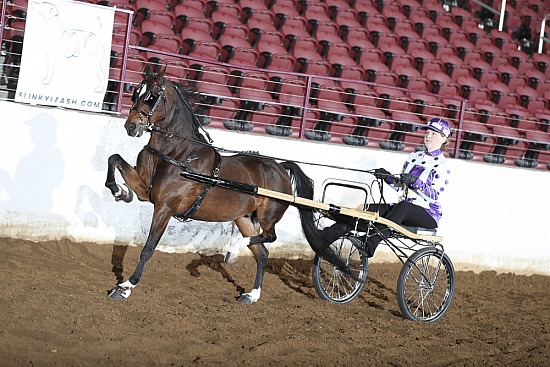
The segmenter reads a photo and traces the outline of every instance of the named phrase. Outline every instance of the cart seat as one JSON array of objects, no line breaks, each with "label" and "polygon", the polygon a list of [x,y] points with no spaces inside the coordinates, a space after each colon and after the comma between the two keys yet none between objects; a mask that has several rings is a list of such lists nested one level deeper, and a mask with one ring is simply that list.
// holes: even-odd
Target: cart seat
[{"label": "cart seat", "polygon": [[402,225],[400,226],[411,232],[416,234],[423,235],[433,235],[435,236],[437,232],[437,229],[433,228],[414,227]]}]

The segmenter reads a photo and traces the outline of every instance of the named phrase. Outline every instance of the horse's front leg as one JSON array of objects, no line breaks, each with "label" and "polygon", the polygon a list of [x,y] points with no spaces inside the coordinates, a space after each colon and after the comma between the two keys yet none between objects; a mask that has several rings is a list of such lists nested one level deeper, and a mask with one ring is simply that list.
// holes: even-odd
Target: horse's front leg
[{"label": "horse's front leg", "polygon": [[151,257],[155,250],[168,224],[173,212],[166,207],[160,210],[155,207],[151,225],[147,240],[141,252],[139,261],[133,274],[128,280],[115,286],[110,292],[108,296],[115,299],[124,300],[130,296],[131,290],[138,284],[144,270],[145,266]]},{"label": "horse's front leg", "polygon": [[[133,197],[133,192],[136,192],[141,200],[146,191],[145,185],[142,181],[135,167],[132,166],[128,163],[118,154],[114,154],[108,158],[108,162],[107,179],[106,178],[105,186],[110,190],[116,201],[123,201],[128,203],[132,201]],[[121,174],[123,179],[125,182],[126,190],[120,185],[116,183],[115,174],[115,169],[118,169]]]}]

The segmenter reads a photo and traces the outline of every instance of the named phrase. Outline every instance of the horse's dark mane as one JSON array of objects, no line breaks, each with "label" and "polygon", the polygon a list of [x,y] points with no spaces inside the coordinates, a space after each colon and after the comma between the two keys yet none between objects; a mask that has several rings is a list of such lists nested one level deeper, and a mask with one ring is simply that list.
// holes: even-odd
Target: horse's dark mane
[{"label": "horse's dark mane", "polygon": [[181,82],[173,82],[172,80],[172,84],[177,87],[182,96],[188,103],[191,108],[191,110],[194,119],[197,119],[197,121],[192,122],[193,130],[194,135],[197,140],[203,143],[210,145],[210,143],[206,139],[200,132],[199,126],[198,124],[202,122],[198,115],[204,115],[204,108],[201,102],[202,95],[200,94],[196,85],[188,82],[183,83]]},{"label": "horse's dark mane", "polygon": [[198,103],[200,100],[200,96],[197,88],[194,84],[187,82],[184,83],[171,81],[172,84],[177,86],[185,99],[187,100],[189,104],[192,108],[193,112],[199,107]]}]

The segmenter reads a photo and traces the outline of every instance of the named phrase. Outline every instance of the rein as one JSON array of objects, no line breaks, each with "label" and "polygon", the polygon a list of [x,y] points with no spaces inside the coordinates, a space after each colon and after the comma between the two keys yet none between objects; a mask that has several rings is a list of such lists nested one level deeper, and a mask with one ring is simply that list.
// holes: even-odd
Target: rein
[{"label": "rein", "polygon": [[[230,150],[225,148],[212,145],[213,140],[204,128],[187,100],[178,86],[168,80],[177,93],[180,98],[187,108],[191,111],[193,122],[198,129],[202,130],[208,142],[208,143],[199,140],[181,136],[157,126],[151,121],[151,117],[154,113],[162,100],[166,111],[165,79],[164,78],[161,85],[153,80],[144,80],[137,86],[133,96],[134,104],[129,110],[135,109],[140,114],[140,124],[145,127],[147,132],[164,134],[166,138],[170,138],[174,137],[210,147],[215,151],[217,156],[221,152],[253,156],[280,161],[290,161],[297,163],[336,169],[365,173],[369,173],[369,170],[359,169],[339,166],[295,160],[291,160],[273,156],[268,156],[253,152]],[[153,83],[160,87],[160,91],[157,95],[149,90],[143,101],[152,106],[150,111],[146,113],[136,106],[141,88],[148,82]],[[152,153],[154,155],[180,167],[180,162],[174,160],[166,155],[164,159],[160,156]],[[142,115],[147,114],[147,125],[143,124],[143,120]],[[151,102],[152,98],[155,98],[154,102]]]},{"label": "rein", "polygon": [[[166,79],[163,78],[161,85],[155,79],[142,81],[136,88],[132,97],[134,103],[129,111],[135,110],[139,113],[140,125],[145,127],[146,132],[157,133],[161,133],[167,138],[175,137],[206,145],[212,148],[215,154],[215,163],[210,177],[217,179],[221,168],[221,157],[218,151],[210,144],[206,144],[200,141],[177,135],[172,132],[156,126],[151,119],[162,100],[165,111],[165,117],[167,108],[165,91],[166,89],[165,83]],[[213,185],[207,182],[202,192],[189,207],[183,213],[172,216],[181,221],[185,221],[195,214],[200,208],[202,202]],[[143,149],[152,155],[169,163],[178,167],[184,171],[193,174],[199,174],[188,169],[185,164],[191,161],[181,162],[176,160],[158,150],[146,145]],[[190,111],[195,125],[199,129],[204,133],[207,140],[212,144],[213,141],[207,131],[203,128],[189,103],[184,96],[178,86],[168,81],[176,91],[181,100]],[[158,94],[152,90],[147,90],[142,102],[149,106],[150,110],[147,114],[138,106],[138,101],[142,90],[148,83],[153,83],[161,89]],[[150,184],[146,191],[150,194],[152,189],[155,172],[156,162],[151,171]],[[147,115],[147,124],[144,123],[143,115]]]},{"label": "rein", "polygon": [[[187,140],[194,141],[186,137],[180,136],[168,130],[166,130],[155,125],[151,119],[162,100],[166,114],[166,97],[165,92],[166,88],[165,84],[166,80],[175,90],[182,101],[192,114],[193,122],[196,126],[205,136],[210,145],[213,141],[213,140],[204,128],[187,100],[177,85],[163,78],[161,85],[155,80],[144,80],[137,86],[132,97],[133,104],[129,112],[135,110],[139,113],[140,125],[145,127],[145,132],[152,132],[164,134],[168,138],[175,137]],[[138,101],[142,88],[148,83],[152,83],[160,88],[160,92],[157,94],[152,91],[147,91],[142,102],[151,107],[150,111],[147,113],[138,107]],[[147,124],[144,123],[143,115],[146,115],[147,119]]]}]

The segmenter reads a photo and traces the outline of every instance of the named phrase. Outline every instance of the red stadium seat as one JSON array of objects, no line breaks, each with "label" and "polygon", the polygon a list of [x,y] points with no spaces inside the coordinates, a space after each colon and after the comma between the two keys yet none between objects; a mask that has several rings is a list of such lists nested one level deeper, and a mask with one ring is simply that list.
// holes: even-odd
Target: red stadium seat
[{"label": "red stadium seat", "polygon": [[443,66],[441,61],[437,59],[432,53],[426,50],[419,50],[421,49],[411,52],[411,57],[414,59],[412,64],[424,77],[433,72],[440,72]]},{"label": "red stadium seat", "polygon": [[357,65],[353,59],[349,56],[342,54],[332,54],[328,56],[327,61],[331,64],[331,68],[330,75],[334,77],[346,79],[359,80],[363,80],[364,70],[361,66]]},{"label": "red stadium seat", "polygon": [[286,25],[282,27],[281,31],[284,36],[283,45],[288,51],[296,56],[296,52],[304,49],[315,50],[317,49],[318,42],[317,38],[312,36],[303,28],[297,27],[290,25]]},{"label": "red stadium seat", "polygon": [[143,20],[141,27],[142,36],[141,39],[141,45],[144,47],[148,47],[154,45],[165,47],[172,50],[176,54],[181,46],[181,38],[177,35],[174,32],[169,26],[154,20]]},{"label": "red stadium seat", "polygon": [[296,63],[296,60],[294,56],[288,53],[288,52],[280,43],[276,43],[268,41],[260,40],[257,46],[259,52],[258,63],[258,67],[268,69],[287,70],[291,71]]},{"label": "red stadium seat", "polygon": [[204,74],[202,79],[197,82],[197,89],[201,94],[202,101],[200,102],[204,107],[206,115],[210,121],[211,126],[220,127],[224,127],[224,122],[232,120],[239,105],[237,96],[230,91],[226,84],[220,84],[219,78],[216,77],[213,81],[209,78],[215,74]]},{"label": "red stadium seat", "polygon": [[508,64],[509,60],[507,55],[500,49],[496,46],[492,44],[483,47],[482,52],[483,50],[483,55],[482,59],[489,64],[494,68],[499,67],[497,65]]},{"label": "red stadium seat", "polygon": [[432,94],[424,93],[421,91],[412,91],[410,94],[411,101],[412,99],[411,111],[419,115],[422,120],[427,121],[434,117],[440,117],[444,116],[444,112],[445,106],[442,102],[439,102],[436,96]]},{"label": "red stadium seat", "polygon": [[306,49],[305,49],[296,54],[296,61],[297,61],[295,70],[296,72],[305,73],[316,75],[328,75],[331,66],[328,62],[324,60],[322,56],[315,51]]},{"label": "red stadium seat", "polygon": [[278,43],[278,44],[282,44],[284,38],[284,34],[281,31],[277,30],[273,24],[263,19],[252,18],[248,20],[247,25],[249,28],[249,32],[248,39],[250,44],[255,47],[260,40]]},{"label": "red stadium seat", "polygon": [[183,28],[181,32],[182,46],[182,54],[203,59],[218,60],[218,57],[221,51],[221,47],[219,42],[215,41],[210,34],[199,30],[190,28]]},{"label": "red stadium seat", "polygon": [[396,44],[387,44],[380,48],[383,54],[382,61],[391,69],[395,69],[399,65],[410,65],[413,60],[413,56],[409,55],[400,47]]},{"label": "red stadium seat", "polygon": [[529,86],[525,85],[523,86],[518,86],[515,91],[518,96],[518,101],[519,105],[529,110],[536,111],[534,110],[540,109],[540,107],[544,108],[544,104],[540,105],[537,105],[536,102],[540,95],[537,91]]},{"label": "red stadium seat", "polygon": [[517,95],[511,91],[509,87],[505,84],[499,81],[487,83],[487,88],[490,94],[489,98],[493,102],[498,105],[502,107],[509,106],[515,106],[518,101]]},{"label": "red stadium seat", "polygon": [[249,30],[248,26],[240,21],[239,16],[235,16],[231,13],[227,13],[223,11],[216,11],[211,16],[213,24],[212,34],[214,39],[219,40],[222,34],[225,35],[231,35],[245,39],[247,39]]},{"label": "red stadium seat", "polygon": [[499,77],[498,72],[494,71],[492,66],[486,62],[482,60],[477,59],[473,59],[467,64],[471,69],[471,76],[478,80],[481,84],[483,86],[487,85],[488,82],[493,81],[498,81]]},{"label": "red stadium seat", "polygon": [[211,18],[206,18],[204,14],[203,10],[199,10],[195,8],[194,3],[198,3],[195,1],[190,2],[186,1],[182,3],[177,5],[174,10],[175,18],[175,29],[177,33],[181,33],[183,28],[197,29],[206,33],[210,33],[213,27],[213,23]]},{"label": "red stadium seat", "polygon": [[541,53],[535,52],[532,57],[536,64],[535,66],[537,70],[538,70],[544,73],[549,80],[550,78],[550,56],[545,53]]},{"label": "red stadium seat", "polygon": [[339,54],[348,55],[350,51],[351,47],[348,43],[342,40],[339,36],[334,33],[322,31],[318,31],[316,37],[318,43],[317,52],[325,58],[330,54]]},{"label": "red stadium seat", "polygon": [[241,15],[242,11],[241,5],[232,0],[209,0],[206,5],[205,12],[206,17],[212,17],[213,14],[217,12],[226,14],[233,17],[237,18]]},{"label": "red stadium seat", "polygon": [[174,13],[169,10],[166,3],[160,1],[152,0],[135,0],[135,6],[137,10],[134,19],[134,26],[141,27],[143,21],[148,20],[154,21],[159,23],[164,24],[168,27],[172,27],[175,19]]},{"label": "red stadium seat", "polygon": [[364,78],[365,81],[384,85],[396,85],[397,79],[398,78],[397,74],[390,69],[386,64],[380,61],[370,61],[363,63],[362,67],[365,71]]},{"label": "red stadium seat", "polygon": [[259,56],[258,51],[251,46],[246,39],[230,34],[222,34],[220,38],[220,43],[222,47],[220,55],[220,61],[227,63],[239,63],[252,66],[256,66]]},{"label": "red stadium seat", "polygon": [[348,38],[348,43],[352,46],[349,54],[358,64],[362,64],[369,61],[369,60],[380,61],[382,57],[382,51],[378,50],[368,39],[364,38],[357,38],[354,34]]},{"label": "red stadium seat", "polygon": [[443,65],[441,71],[445,72],[448,75],[455,80],[462,76],[469,76],[471,71],[469,67],[465,65],[462,59],[455,55],[443,55],[440,59]]},{"label": "red stadium seat", "polygon": [[439,34],[429,35],[424,37],[428,44],[427,50],[431,52],[436,58],[440,58],[442,55],[449,54],[454,54],[455,48],[450,44],[446,38]]},{"label": "red stadium seat", "polygon": [[275,102],[271,94],[268,90],[268,79],[263,73],[255,72],[241,72],[237,70],[234,73],[237,81],[235,85],[238,95],[240,99],[239,106],[232,121],[225,122],[224,126],[229,129],[249,131],[255,128],[260,132],[265,131],[265,126],[275,124],[280,113],[280,108]]},{"label": "red stadium seat", "polygon": [[526,134],[527,146],[519,157],[515,160],[515,164],[521,167],[550,169],[550,156],[549,152],[550,148],[550,137],[547,132],[537,131],[528,131]]},{"label": "red stadium seat", "polygon": [[488,91],[483,86],[478,79],[471,76],[466,76],[457,78],[457,83],[459,87],[459,95],[465,99],[469,100],[471,103],[482,102],[486,102],[488,99]]},{"label": "red stadium seat", "polygon": [[448,75],[443,72],[429,72],[426,76],[430,82],[429,92],[442,95],[443,96],[458,96],[458,88],[457,86]]},{"label": "red stadium seat", "polygon": [[396,85],[401,88],[405,88],[411,90],[419,90],[426,91],[428,87],[428,80],[422,76],[420,72],[415,68],[411,66],[401,65],[394,69],[396,74],[397,74],[398,78]]},{"label": "red stadium seat", "polygon": [[509,86],[509,88],[513,91],[519,86],[525,85],[527,82],[525,77],[514,67],[510,65],[500,65],[497,67],[497,71],[500,75],[499,80]]}]

